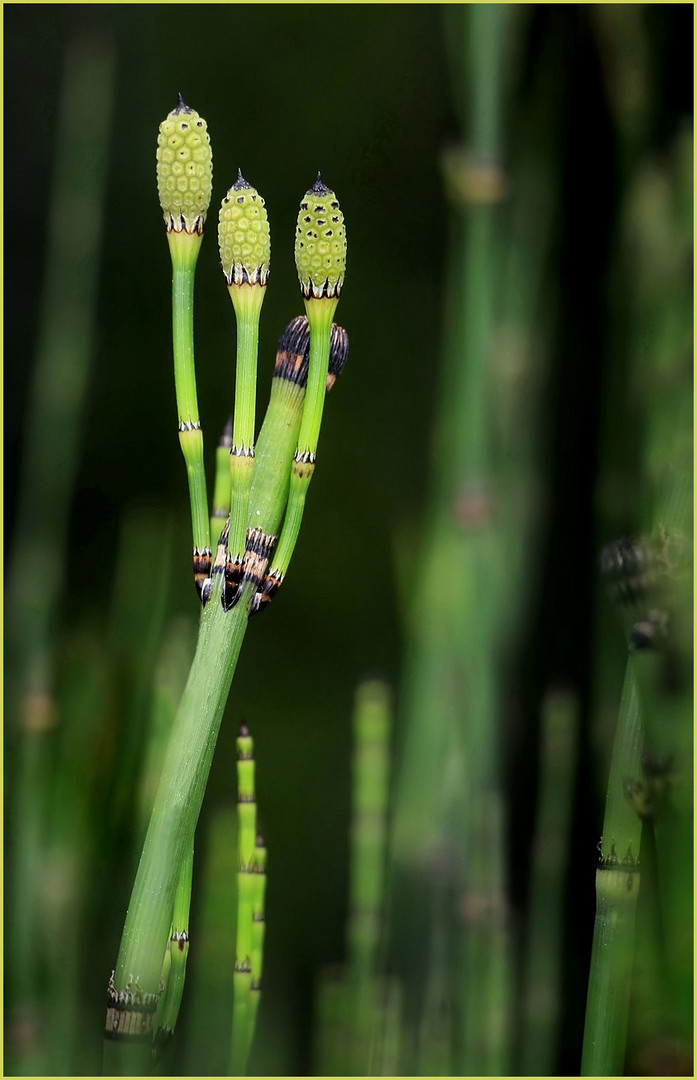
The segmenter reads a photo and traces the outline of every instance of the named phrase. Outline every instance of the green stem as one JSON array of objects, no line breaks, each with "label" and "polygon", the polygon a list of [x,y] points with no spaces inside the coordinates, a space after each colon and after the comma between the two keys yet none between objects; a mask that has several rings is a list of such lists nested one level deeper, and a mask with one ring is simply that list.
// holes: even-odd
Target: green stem
[{"label": "green stem", "polygon": [[228,289],[233,303],[237,320],[237,350],[233,436],[230,460],[231,480],[231,512],[229,542],[229,551],[241,566],[245,543],[251,480],[254,461],[254,441],[257,367],[260,313],[266,290],[265,285],[244,283],[228,285]]},{"label": "green stem", "polygon": [[[232,611],[224,612],[221,602],[222,583],[219,576],[213,583],[210,602],[202,613],[196,654],[175,720],[128,910],[114,978],[114,992],[118,995],[137,985],[138,993],[156,996],[172,917],[174,896],[184,855],[193,839],[221,720],[248,621],[247,614],[255,591],[252,583],[243,583],[241,599]],[[285,504],[291,459],[300,426],[304,388],[284,377],[273,379],[269,407],[258,439],[258,452],[250,496],[250,525],[273,535],[278,529]],[[105,1046],[105,1070],[117,1074],[125,1070],[141,1071],[150,1046],[148,1031],[132,1055],[123,1043],[116,1041]],[[113,1021],[129,1025],[132,999],[120,1000],[120,1008],[108,1010],[106,1036],[114,1039]]]},{"label": "green stem", "polygon": [[173,268],[172,287],[172,316],[175,387],[179,425],[179,438],[187,469],[192,518],[194,575],[199,594],[210,571],[210,530],[208,504],[203,454],[203,441],[197,401],[194,355],[193,321],[195,269],[203,234],[195,233],[168,231],[167,235]]},{"label": "green stem", "polygon": [[310,352],[307,387],[301,427],[298,439],[298,450],[300,454],[308,453],[316,453],[326,394],[327,374],[328,373],[332,322],[338,302],[338,297],[328,298],[309,297],[304,300],[310,332]]},{"label": "green stem", "polygon": [[640,819],[625,793],[626,780],[640,776],[643,730],[632,658],[628,662],[613,751],[601,845],[601,860],[596,876],[597,905],[589,980],[581,1071],[583,1076],[611,1076],[622,1075],[626,1050],[634,947],[634,928],[639,885],[638,865],[642,827]]},{"label": "green stem", "polygon": [[212,542],[216,545],[230,512],[231,488],[230,451],[232,444],[232,418],[230,418],[221,436],[216,452],[215,475],[213,500],[210,525]]},{"label": "green stem", "polygon": [[189,947],[189,918],[193,871],[193,845],[186,854],[180,873],[175,895],[170,938],[168,943],[162,977],[165,989],[159,1003],[156,1019],[156,1048],[161,1052],[170,1040],[175,1030],[183,995]]},{"label": "green stem", "polygon": [[329,364],[332,320],[339,298],[312,298],[304,299],[310,331],[310,350],[307,386],[297,449],[292,466],[288,502],[282,530],[274,556],[273,569],[280,581],[286,573],[297,541],[303,517],[306,495],[313,473],[326,393]]},{"label": "green stem", "polygon": [[562,1001],[563,913],[564,901],[563,892],[569,861],[568,838],[572,817],[573,781],[577,748],[579,708],[577,698],[568,691],[549,691],[543,700],[542,715],[541,778],[539,786],[539,801],[531,864],[531,881],[527,907],[527,926],[523,978],[523,1026],[521,1056],[521,1072],[527,1076],[554,1075],[555,1044]]},{"label": "green stem", "polygon": [[254,873],[254,888],[251,945],[251,982],[248,1003],[249,1053],[253,1042],[261,996],[261,982],[265,933],[265,902],[267,853],[262,836],[258,836],[256,843]]},{"label": "green stem", "polygon": [[256,894],[256,875],[254,863],[256,844],[255,766],[253,754],[253,741],[246,726],[242,725],[237,741],[238,757],[238,825],[237,834],[238,844],[237,875],[238,893],[232,1029],[230,1064],[230,1074],[236,1076],[245,1075],[252,1036],[250,999],[252,982],[253,923]]},{"label": "green stem", "polygon": [[[78,990],[69,970],[51,963],[68,946],[70,935],[50,944],[50,957],[42,948],[47,843],[56,823],[46,816],[47,793],[60,775],[55,762],[64,743],[70,713],[57,711],[54,682],[57,630],[64,631],[64,592],[69,585],[73,553],[69,543],[71,512],[83,432],[86,396],[95,349],[97,289],[105,220],[104,203],[115,91],[115,48],[109,37],[88,31],[70,33],[63,59],[62,85],[57,109],[50,204],[47,208],[45,254],[36,323],[36,361],[29,385],[20,468],[16,520],[6,581],[5,696],[6,761],[14,763],[7,775],[7,910],[13,933],[8,935],[5,971],[8,1007],[5,1069],[38,1076],[48,1068],[51,1032],[61,1011],[49,1007],[59,993],[70,1000]],[[28,553],[36,550],[39,541],[44,549],[42,574],[27,572]],[[77,864],[86,850],[76,843]],[[38,1037],[26,1039],[26,1031],[35,1031]],[[69,1037],[62,1031],[66,1050]]]}]

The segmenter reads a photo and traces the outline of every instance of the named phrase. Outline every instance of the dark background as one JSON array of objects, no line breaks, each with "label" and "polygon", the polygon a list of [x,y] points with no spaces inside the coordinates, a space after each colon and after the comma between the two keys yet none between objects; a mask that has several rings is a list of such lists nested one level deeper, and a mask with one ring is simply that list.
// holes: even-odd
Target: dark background
[{"label": "dark background", "polygon": [[[449,214],[439,167],[442,148],[462,138],[462,117],[455,106],[441,5],[9,5],[5,9],[5,532],[11,541],[28,386],[36,343],[54,136],[65,44],[78,29],[103,33],[116,45],[117,81],[94,357],[70,527],[70,564],[63,605],[64,624],[107,611],[122,514],[142,504],[173,513],[176,523],[171,611],[191,611],[189,512],[184,470],[177,444],[170,333],[169,259],[154,180],[157,125],[175,104],[177,91],[207,119],[213,149],[214,194],[195,284],[198,391],[209,466],[233,396],[234,318],[218,266],[215,224],[218,203],[240,168],[266,199],[271,228],[272,273],[261,326],[259,409],[265,408],[277,335],[301,308],[293,260],[296,204],[319,170],[339,196],[347,224],[349,268],[337,318],[351,335],[350,363],[328,402],[317,467],[299,545],[281,599],[249,633],[220,739],[202,818],[229,798],[236,723],[244,716],[256,734],[259,800],[273,867],[269,888],[267,985],[291,1030],[295,1056],[283,1069],[307,1069],[310,987],[318,966],[341,958],[345,910],[351,705],[358,678],[377,673],[399,689],[405,620],[394,550],[410,551],[410,575],[419,573],[419,542],[433,469],[431,434],[439,374],[444,270]],[[514,152],[526,93],[541,80],[548,88],[547,115],[561,137],[560,179],[563,209],[553,244],[562,297],[555,321],[554,367],[549,383],[546,477],[552,510],[539,550],[540,589],[521,661],[528,697],[556,679],[587,692],[589,673],[590,594],[597,540],[592,513],[602,392],[606,278],[617,200],[617,145],[586,7],[531,7],[520,47],[518,85],[508,116],[509,145]],[[653,5],[645,9],[657,87],[650,127],[656,149],[668,144],[692,105],[692,11],[690,6]],[[567,1066],[573,1069],[582,1014],[584,971],[592,926],[592,899],[569,956],[569,1008]],[[86,971],[115,957],[130,880],[110,881],[110,907],[100,912],[100,956],[86,959]],[[510,782],[514,804],[511,861],[513,892],[523,894],[530,810],[519,778]],[[580,819],[585,841],[598,836],[599,798],[589,780]]]}]

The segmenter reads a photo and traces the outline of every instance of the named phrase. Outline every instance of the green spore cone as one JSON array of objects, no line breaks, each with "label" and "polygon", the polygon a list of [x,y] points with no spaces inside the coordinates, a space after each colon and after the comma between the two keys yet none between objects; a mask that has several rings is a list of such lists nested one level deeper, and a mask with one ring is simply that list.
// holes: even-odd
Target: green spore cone
[{"label": "green spore cone", "polygon": [[219,215],[218,235],[221,264],[228,285],[256,284],[264,286],[268,278],[270,262],[270,229],[264,200],[255,188],[244,179],[240,169],[236,182],[228,191],[221,204]]},{"label": "green spore cone", "polygon": [[159,126],[157,153],[157,178],[159,199],[168,231],[201,234],[210,202],[212,186],[212,154],[206,122],[196,111],[185,104],[179,93],[177,105]]},{"label": "green spore cone", "polygon": [[296,229],[295,260],[302,293],[305,298],[338,297],[343,286],[346,264],[346,234],[343,215],[336,194],[323,183],[319,172],[315,183],[306,193],[300,204]]}]

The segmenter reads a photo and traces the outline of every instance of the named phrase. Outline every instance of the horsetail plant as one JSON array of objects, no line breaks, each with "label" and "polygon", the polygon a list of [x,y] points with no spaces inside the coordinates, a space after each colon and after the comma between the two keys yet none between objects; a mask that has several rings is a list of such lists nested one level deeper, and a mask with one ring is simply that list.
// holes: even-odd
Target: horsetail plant
[{"label": "horsetail plant", "polygon": [[[237,840],[238,846],[237,867],[238,892],[236,950],[230,1067],[231,1075],[245,1075],[254,1032],[256,1009],[251,1003],[254,974],[259,991],[261,957],[255,954],[254,916],[259,902],[256,856],[257,850],[257,824],[255,782],[255,768],[253,740],[246,725],[242,723],[237,740],[238,760],[237,764],[238,786],[237,810],[238,818]],[[253,955],[256,970],[253,975],[252,966]]]},{"label": "horsetail plant", "polygon": [[[269,405],[258,441],[257,457],[269,447],[296,445],[300,429],[308,373],[310,346],[310,327],[306,316],[298,316],[289,323],[280,339]],[[331,327],[329,362],[325,385],[326,393],[330,391],[347,360],[349,344],[347,332],[334,322]],[[250,610],[250,616],[263,610],[279,589],[282,579],[277,569],[270,569],[253,598]],[[260,491],[268,492],[270,497],[279,498],[285,503],[288,497],[290,484],[290,469],[278,467],[274,469],[272,461],[267,467],[269,474],[269,487],[259,487]],[[266,511],[262,503],[257,504],[250,503],[250,526],[264,519]]]},{"label": "horsetail plant", "polygon": [[261,995],[261,984],[266,923],[265,905],[266,885],[267,849],[262,835],[257,833],[253,868],[254,876],[251,947],[251,982],[248,1002],[249,1016],[249,1028],[252,1038],[256,1027],[256,1021]]},{"label": "horsetail plant", "polygon": [[206,122],[197,112],[186,105],[180,93],[178,104],[160,125],[157,154],[157,177],[159,198],[165,221],[172,266],[172,310],[174,367],[180,443],[187,468],[192,516],[194,581],[200,597],[205,601],[211,558],[208,506],[203,457],[203,440],[197,400],[193,336],[194,276],[212,190],[212,156]]},{"label": "horsetail plant", "polygon": [[[316,198],[315,225],[325,233],[307,237],[305,268],[312,273],[308,317],[293,320],[280,339],[269,407],[257,440],[250,478],[230,472],[231,521],[226,518],[211,568],[209,512],[203,468],[203,443],[196,396],[193,345],[193,277],[211,190],[211,152],[205,122],[179,98],[179,104],[161,125],[158,141],[158,185],[172,259],[175,378],[181,442],[187,466],[193,523],[195,580],[203,606],[196,652],[173,724],[127,913],[117,962],[108,984],[104,1071],[111,1073],[142,1072],[148,1064],[156,1030],[172,1029],[178,1009],[187,947],[178,949],[187,930],[179,915],[188,915],[188,862],[222,716],[251,612],[259,609],[270,596],[264,577],[282,522],[290,517],[294,545],[299,525],[297,489],[290,486],[300,443],[307,444],[304,463],[314,462],[324,395],[345,362],[348,346],[346,333],[331,325],[345,266],[345,232],[337,201],[323,184],[310,190]],[[247,260],[247,248],[224,247],[224,259],[234,287],[257,287],[268,271],[268,225],[253,211],[244,219],[258,224],[262,241]],[[241,333],[242,373],[242,428],[233,417],[233,445],[253,447],[253,415],[246,400],[255,383],[256,330],[252,321]],[[233,597],[229,553],[230,525],[237,529],[242,503],[248,503],[245,547],[239,582]],[[261,913],[257,879],[251,895],[250,930],[243,956],[260,960],[258,930],[252,935],[253,912]],[[336,242],[326,238],[327,225],[319,211],[325,206],[336,226]],[[247,185],[231,189],[243,192],[246,207],[260,207]],[[258,297],[238,314],[238,326],[261,301]],[[216,494],[216,519],[228,492],[223,484]],[[238,1052],[247,1060],[250,1038],[248,1028]],[[177,935],[177,962],[170,943],[173,931]],[[250,862],[254,857],[256,831],[252,828]]]},{"label": "horsetail plant", "polygon": [[296,266],[310,331],[310,354],[307,387],[297,448],[293,460],[287,509],[282,531],[274,557],[274,563],[268,577],[267,596],[272,596],[279,588],[287,571],[297,540],[302,519],[306,495],[314,470],[329,367],[332,322],[343,284],[346,264],[346,237],[343,214],[335,193],[323,183],[319,172],[315,183],[307,192],[300,205],[296,230],[295,256]]},{"label": "horsetail plant", "polygon": [[397,980],[383,973],[384,906],[391,768],[392,707],[390,689],[384,681],[371,679],[359,684],[356,691],[353,716],[352,800],[350,834],[350,885],[346,934],[347,961],[344,969],[330,968],[323,972],[317,996],[316,1072],[320,1075],[393,1075],[397,1069],[399,986]]},{"label": "horsetail plant", "polygon": [[240,169],[236,182],[224,198],[220,207],[218,232],[221,265],[235,312],[237,324],[237,352],[233,435],[230,453],[231,495],[229,546],[230,557],[226,571],[225,603],[230,606],[234,603],[242,574],[254,449],[256,382],[260,314],[266,290],[270,259],[270,232],[264,200],[244,178]]}]

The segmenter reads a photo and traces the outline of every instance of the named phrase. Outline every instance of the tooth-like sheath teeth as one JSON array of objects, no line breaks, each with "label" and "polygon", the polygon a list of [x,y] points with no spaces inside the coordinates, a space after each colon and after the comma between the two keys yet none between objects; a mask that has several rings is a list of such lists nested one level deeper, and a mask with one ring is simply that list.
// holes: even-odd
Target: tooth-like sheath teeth
[{"label": "tooth-like sheath teeth", "polygon": [[207,601],[210,591],[211,559],[211,552],[209,548],[205,548],[201,551],[194,547],[193,552],[193,563],[194,581],[197,592],[201,601],[204,605]]},{"label": "tooth-like sheath teeth", "polygon": [[[278,537],[267,534],[260,528],[247,529],[246,544],[244,558],[240,566],[238,559],[232,559],[228,556],[226,564],[226,587],[222,598],[224,610],[230,610],[238,601],[246,584],[251,583],[258,589],[265,575],[269,560]],[[231,585],[228,590],[228,579]]]},{"label": "tooth-like sheath teeth", "polygon": [[260,589],[256,592],[251,605],[249,613],[250,617],[264,610],[279,590],[283,581],[283,574],[277,570],[273,569],[268,572]]}]

